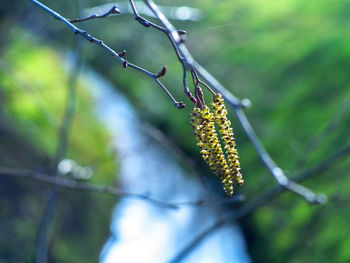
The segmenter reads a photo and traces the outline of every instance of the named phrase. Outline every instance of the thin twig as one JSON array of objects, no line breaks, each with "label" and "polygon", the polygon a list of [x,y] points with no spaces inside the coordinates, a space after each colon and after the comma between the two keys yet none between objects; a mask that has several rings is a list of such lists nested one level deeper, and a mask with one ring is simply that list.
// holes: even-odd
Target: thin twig
[{"label": "thin twig", "polygon": [[282,169],[278,167],[264,147],[247,118],[242,108],[243,108],[242,102],[225,88],[207,71],[197,62],[194,59],[175,28],[168,20],[152,0],[144,0],[153,13],[168,31],[168,34],[181,58],[181,63],[185,62],[187,68],[195,70],[199,75],[217,91],[221,93],[234,111],[239,122],[252,143],[263,163],[280,186],[304,198],[308,203],[316,203],[320,200],[319,196],[309,189],[298,184],[288,178],[285,174]]},{"label": "thin twig", "polygon": [[[64,115],[59,129],[56,153],[51,163],[50,172],[54,176],[58,176],[57,168],[59,162],[65,157],[68,147],[68,139],[74,115],[75,115],[76,101],[76,94],[77,82],[81,68],[81,56],[78,56],[78,61],[74,63],[74,69],[70,72],[67,86],[66,103]],[[59,196],[59,192],[57,187],[53,187],[50,192],[50,195],[45,208],[39,225],[37,241],[35,263],[43,263],[47,262],[49,237],[48,236],[49,228],[52,221]],[[79,43],[75,40],[76,47],[74,48],[80,52]]]},{"label": "thin twig", "polygon": [[65,177],[59,176],[52,176],[47,174],[26,169],[9,168],[5,167],[0,167],[0,176],[9,176],[25,178],[34,180],[42,182],[48,184],[71,189],[93,192],[102,193],[114,196],[123,197],[127,197],[136,198],[147,201],[159,207],[173,209],[177,209],[183,206],[208,206],[219,205],[230,203],[237,203],[245,201],[245,197],[243,195],[239,195],[234,198],[230,199],[224,198],[226,199],[202,199],[191,201],[166,202],[150,197],[149,194],[142,193],[140,194],[131,192],[118,188],[107,186],[100,186],[88,183],[81,182],[77,180]]},{"label": "thin twig", "polygon": [[35,263],[46,263],[48,259],[49,243],[49,239],[48,234],[55,210],[58,198],[58,194],[57,189],[51,189],[48,200],[47,200],[45,209],[41,218],[38,229],[37,234],[36,248]]},{"label": "thin twig", "polygon": [[[185,94],[190,98],[192,102],[196,103],[195,99],[192,95],[187,85],[186,79],[187,77],[187,68],[186,63],[181,54],[177,48],[175,42],[171,36],[171,32],[165,27],[158,26],[158,25],[150,21],[139,15],[139,14],[136,8],[133,0],[129,0],[134,14],[135,20],[139,22],[142,25],[146,27],[152,27],[156,29],[165,34],[168,38],[178,59],[182,66],[183,70],[183,85]],[[182,30],[177,31],[177,32],[179,36],[184,34],[185,36],[186,32]],[[184,39],[180,37],[181,41]]]},{"label": "thin twig", "polygon": [[119,54],[101,40],[96,38],[85,31],[77,27],[72,23],[68,20],[59,14],[40,2],[36,0],[27,0],[38,6],[42,9],[50,14],[55,18],[61,21],[69,27],[74,33],[79,35],[88,41],[96,44],[101,47],[113,57],[117,58],[119,61],[125,68],[128,67],[132,68],[140,72],[150,78],[154,80],[157,84],[157,85],[163,89],[172,101],[175,107],[180,109],[185,107],[184,103],[180,101],[176,101],[174,98],[161,82],[157,79],[157,74],[150,72],[143,68],[132,63],[130,63],[126,60],[122,58]]},{"label": "thin twig", "polygon": [[[220,218],[210,226],[204,230],[181,249],[168,263],[179,263],[197,246],[206,238],[216,230],[225,224],[231,224],[249,215],[261,207],[265,205],[270,201],[286,190],[285,188],[282,188],[277,185],[273,187],[261,194],[253,200],[247,203],[239,208],[232,211],[227,212],[222,218]],[[311,168],[307,169],[292,176],[296,182],[302,182],[309,178],[313,176],[319,175],[325,172],[335,165],[350,154],[350,144],[341,150],[340,150]],[[325,200],[319,200],[322,204]],[[324,196],[320,198],[326,199],[326,197]]]},{"label": "thin twig", "polygon": [[303,150],[301,155],[297,161],[296,162],[296,167],[300,167],[304,166],[307,161],[307,160],[319,145],[323,142],[324,142],[327,137],[340,126],[342,120],[346,118],[350,107],[350,100],[346,99],[339,107],[335,114],[329,118],[329,122],[328,123],[320,133],[314,137],[307,143]]},{"label": "thin twig", "polygon": [[246,197],[245,196],[241,194],[237,194],[231,198],[223,197],[225,198],[209,199],[204,199],[196,201],[189,201],[175,202],[172,204],[179,206],[185,206],[183,205],[190,206],[203,206],[203,205],[207,206],[209,205],[214,206],[228,204],[241,203],[246,200]]},{"label": "thin twig", "polygon": [[193,77],[193,82],[195,87],[199,85],[200,84],[205,87],[205,88],[209,90],[209,92],[213,94],[215,96],[216,94],[209,86],[199,79],[198,75],[195,69],[193,69],[195,68],[191,69],[192,79]]},{"label": "thin twig", "polygon": [[58,176],[53,176],[46,174],[25,169],[8,168],[4,167],[0,167],[0,175],[5,176],[10,176],[21,177],[35,180],[53,185],[80,190],[108,194],[114,196],[134,197],[141,199],[146,200],[156,205],[163,207],[175,209],[179,207],[150,197],[146,194],[140,194],[127,191],[122,189],[106,186],[100,186],[88,183],[80,182],[76,180],[64,177]]},{"label": "thin twig", "polygon": [[117,7],[117,5],[113,5],[108,11],[100,15],[98,14],[94,14],[84,18],[78,18],[69,20],[69,22],[74,23],[81,22],[89,20],[101,18],[105,18],[113,14],[120,14],[120,10]]}]

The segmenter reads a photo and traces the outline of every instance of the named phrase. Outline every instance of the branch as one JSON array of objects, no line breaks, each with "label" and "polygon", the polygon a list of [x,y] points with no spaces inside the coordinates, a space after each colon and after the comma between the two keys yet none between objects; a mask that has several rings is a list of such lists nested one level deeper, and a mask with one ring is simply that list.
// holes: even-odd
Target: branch
[{"label": "branch", "polygon": [[178,32],[159,9],[155,3],[151,0],[144,0],[154,14],[167,30],[167,34],[171,40],[172,45],[181,59],[181,64],[185,63],[185,67],[198,73],[213,89],[222,94],[234,112],[239,122],[252,143],[260,158],[265,166],[269,171],[280,187],[288,190],[302,197],[311,204],[318,203],[322,198],[309,189],[298,184],[288,178],[280,167],[278,167],[260,141],[253,128],[242,109],[247,105],[243,100],[241,101],[224,87],[207,71],[194,59],[181,38]]},{"label": "branch", "polygon": [[[169,263],[179,263],[197,246],[206,238],[216,230],[222,226],[226,224],[231,224],[249,215],[258,209],[263,206],[283,192],[285,192],[287,189],[278,186],[278,185],[271,188],[260,195],[253,200],[237,209],[226,213],[214,223],[203,231],[180,250],[173,259],[170,260]],[[311,177],[317,175],[324,173],[339,161],[350,155],[350,144],[344,148],[311,168],[307,169],[292,176],[296,182],[302,182]],[[319,200],[320,203],[325,202],[325,200]],[[326,199],[326,197],[324,196],[320,198]]]},{"label": "branch", "polygon": [[59,14],[40,2],[36,0],[27,0],[38,6],[42,9],[50,14],[55,18],[61,21],[69,27],[74,33],[79,35],[88,41],[96,44],[101,47],[113,57],[117,58],[124,68],[129,67],[134,69],[140,72],[150,78],[154,80],[157,84],[168,96],[172,101],[175,107],[180,109],[185,107],[184,103],[180,101],[176,101],[174,98],[166,88],[159,80],[156,73],[152,73],[141,67],[134,64],[130,63],[110,47],[101,40],[94,37],[86,32],[87,31],[82,30],[74,25],[68,20]]},{"label": "branch", "polygon": [[73,189],[78,190],[102,193],[114,196],[119,196],[136,198],[147,201],[155,205],[163,208],[176,209],[180,208],[180,206],[193,206],[216,205],[220,205],[224,203],[238,203],[244,201],[245,199],[244,195],[239,195],[232,199],[203,199],[196,201],[184,201],[171,203],[152,198],[147,194],[140,194],[131,192],[118,188],[106,186],[100,186],[88,183],[80,182],[76,180],[57,176],[53,176],[46,174],[25,169],[18,169],[14,168],[0,167],[0,176],[8,176],[24,178],[30,179],[42,182],[47,184],[54,185],[61,187]]},{"label": "branch", "polygon": [[197,207],[202,206],[215,206],[227,204],[238,204],[244,202],[246,199],[245,195],[239,194],[237,194],[231,198],[223,197],[225,198],[209,199],[204,199],[196,201],[191,201],[175,202],[171,204],[173,204],[177,206],[193,206]]},{"label": "branch", "polygon": [[95,14],[89,16],[84,18],[78,18],[70,20],[69,21],[69,22],[74,23],[81,22],[94,19],[103,18],[110,16],[108,15],[116,14],[120,14],[120,10],[117,7],[117,5],[113,5],[108,11],[101,15]]},{"label": "branch", "polygon": [[[78,62],[75,61],[73,70],[70,72],[67,87],[66,102],[65,109],[61,125],[60,124],[58,135],[58,140],[56,152],[51,164],[50,171],[54,176],[58,176],[57,168],[59,163],[66,154],[68,147],[68,139],[70,130],[75,113],[76,103],[76,94],[77,82],[81,66],[81,58]],[[50,196],[48,200],[39,224],[37,240],[36,253],[36,258],[35,262],[38,263],[47,262],[48,252],[48,232],[52,221],[59,196],[58,188],[53,187],[50,192]],[[75,40],[75,49],[80,53],[79,43]]]},{"label": "branch", "polygon": [[117,188],[106,186],[98,186],[93,184],[80,182],[76,180],[55,176],[51,176],[46,174],[24,169],[8,168],[4,167],[0,167],[0,175],[6,176],[10,176],[26,178],[35,180],[49,184],[78,190],[95,192],[99,193],[103,193],[114,196],[118,196],[133,197],[141,199],[146,200],[154,204],[162,207],[175,209],[179,207],[159,200],[154,199],[150,197],[146,194],[140,194],[134,193]]},{"label": "branch", "polygon": [[[176,45],[176,42],[174,41],[168,28],[159,26],[152,22],[139,15],[139,14],[136,8],[133,0],[129,0],[134,14],[135,20],[145,27],[152,27],[156,29],[165,34],[168,38],[174,50],[179,62],[181,63],[183,70],[183,85],[185,94],[190,98],[193,103],[196,103],[196,99],[194,97],[191,93],[187,85],[187,80],[186,82],[187,74],[187,68],[186,63],[179,51]],[[179,40],[184,41],[184,35],[186,35],[186,31],[181,30],[177,30],[177,35],[182,36]]]},{"label": "branch", "polygon": [[308,158],[322,142],[324,142],[326,138],[330,136],[331,133],[338,129],[341,123],[346,116],[349,111],[350,105],[350,100],[346,99],[339,107],[337,111],[329,118],[329,122],[319,134],[309,140],[309,141],[306,145],[303,150],[303,152],[299,158],[296,162],[296,166],[298,167],[302,167],[306,162]]}]

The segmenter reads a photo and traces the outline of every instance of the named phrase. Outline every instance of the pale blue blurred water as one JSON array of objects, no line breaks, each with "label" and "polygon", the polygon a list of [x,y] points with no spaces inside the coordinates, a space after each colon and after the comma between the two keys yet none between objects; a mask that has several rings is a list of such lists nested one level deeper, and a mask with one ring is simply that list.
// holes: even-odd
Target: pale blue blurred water
[{"label": "pale blue blurred water", "polygon": [[[186,176],[185,172],[172,156],[159,144],[151,139],[143,132],[142,125],[133,109],[132,105],[105,80],[95,73],[89,71],[86,75],[89,89],[96,101],[96,112],[113,136],[114,144],[119,154],[118,158],[121,164],[120,187],[138,193],[151,193],[152,197],[170,202],[181,201],[198,200],[205,194],[199,182],[191,177]],[[184,207],[174,210],[157,207],[144,201],[130,198],[121,198],[114,210],[111,225],[111,235],[101,252],[101,263],[125,262],[130,263],[164,263],[171,259],[181,247],[207,226],[214,222],[217,215],[213,209],[206,207]],[[246,263],[251,262],[249,256],[246,251],[245,242],[239,227],[235,225],[218,230],[198,246],[183,262],[188,263]]]}]

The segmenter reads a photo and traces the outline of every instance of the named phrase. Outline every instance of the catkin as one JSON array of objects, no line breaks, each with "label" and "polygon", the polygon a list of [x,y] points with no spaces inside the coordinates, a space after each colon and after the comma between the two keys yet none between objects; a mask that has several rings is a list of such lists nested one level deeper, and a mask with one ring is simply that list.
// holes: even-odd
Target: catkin
[{"label": "catkin", "polygon": [[224,104],[224,100],[221,94],[217,93],[214,97],[210,107],[212,107],[215,121],[218,126],[221,137],[227,157],[228,165],[233,178],[237,185],[241,185],[245,182],[242,177],[238,153],[236,147],[235,149],[236,144],[234,139],[234,135],[233,131],[231,127],[231,122],[227,118],[227,112],[226,108]]},{"label": "catkin", "polygon": [[216,132],[214,122],[215,118],[213,114],[207,106],[200,108],[194,107],[190,119],[191,125],[194,130],[194,134],[199,148],[203,158],[208,164],[211,169],[219,178],[223,184],[223,188],[225,192],[228,196],[232,196],[234,191],[233,186],[233,181],[231,175],[230,169],[225,157],[219,140]]}]

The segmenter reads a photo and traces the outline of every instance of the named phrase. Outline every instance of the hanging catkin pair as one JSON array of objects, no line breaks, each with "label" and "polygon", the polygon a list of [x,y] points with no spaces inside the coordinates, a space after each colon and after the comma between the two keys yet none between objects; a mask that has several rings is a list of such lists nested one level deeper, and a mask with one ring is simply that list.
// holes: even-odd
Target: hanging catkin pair
[{"label": "hanging catkin pair", "polygon": [[[203,98],[199,100],[203,102],[196,104],[191,114],[190,121],[192,127],[193,127],[196,140],[203,158],[209,165],[211,169],[222,182],[224,191],[228,196],[232,196],[234,191],[233,186],[233,181],[235,181],[238,186],[244,183],[240,170],[240,165],[234,139],[230,121],[226,118],[227,112],[221,94],[216,94],[211,105],[213,112],[212,114],[209,109],[205,104]],[[225,156],[215,128],[214,122],[217,124],[223,143],[227,158]]]}]

